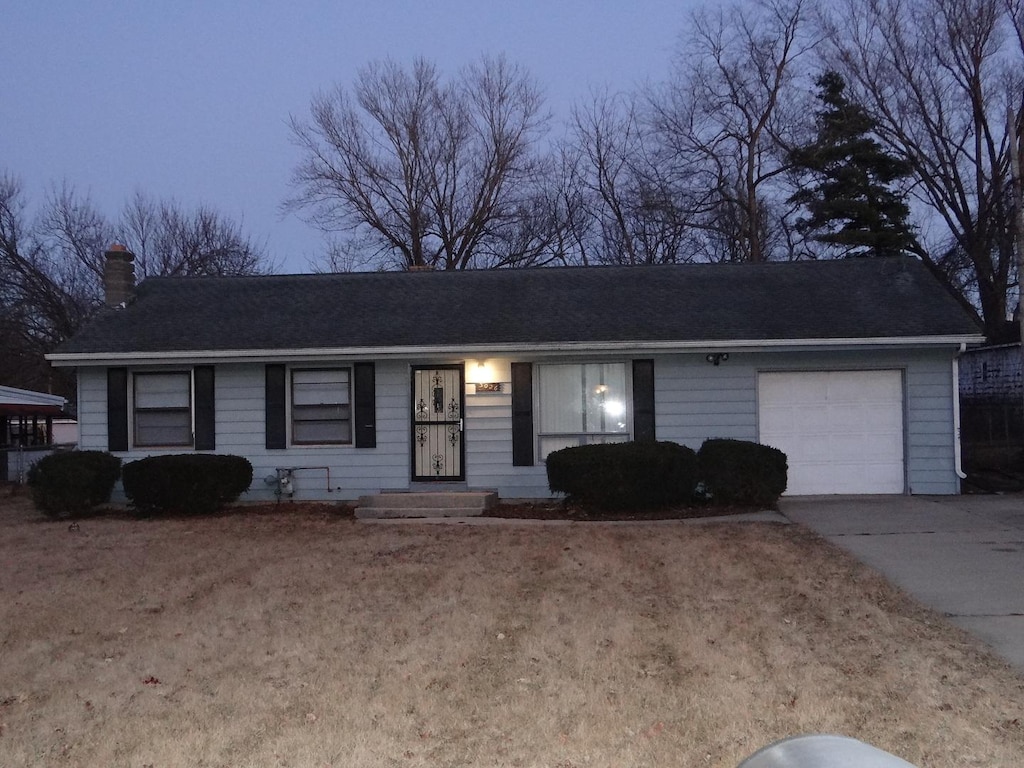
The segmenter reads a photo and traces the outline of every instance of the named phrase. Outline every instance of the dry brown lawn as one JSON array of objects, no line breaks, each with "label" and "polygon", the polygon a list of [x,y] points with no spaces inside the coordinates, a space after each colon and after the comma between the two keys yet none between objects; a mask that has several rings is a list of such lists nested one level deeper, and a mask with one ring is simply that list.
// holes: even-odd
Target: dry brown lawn
[{"label": "dry brown lawn", "polygon": [[24,500],[0,500],[0,766],[365,766],[732,767],[765,743],[802,732],[835,732],[864,739],[925,768],[1020,766],[1024,760],[1024,680],[939,616],[923,609],[846,555],[797,525],[732,523],[692,526],[676,523],[467,526],[361,524],[327,512],[297,509],[205,519],[149,521],[103,518],[83,520],[78,529],[40,518]]}]

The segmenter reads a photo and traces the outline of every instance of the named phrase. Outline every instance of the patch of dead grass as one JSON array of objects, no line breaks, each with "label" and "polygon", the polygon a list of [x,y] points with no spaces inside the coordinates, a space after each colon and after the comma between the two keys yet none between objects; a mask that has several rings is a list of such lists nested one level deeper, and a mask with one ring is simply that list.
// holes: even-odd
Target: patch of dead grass
[{"label": "patch of dead grass", "polygon": [[78,530],[39,518],[23,500],[0,504],[0,764],[111,766],[644,766],[718,766],[728,768],[770,741],[804,732],[834,732],[861,738],[928,768],[1019,766],[1024,752],[1024,681],[958,629],[914,603],[848,556],[800,527],[745,523],[690,526],[671,524],[475,527],[365,524],[309,509],[191,520],[140,521],[98,518],[81,521]]}]

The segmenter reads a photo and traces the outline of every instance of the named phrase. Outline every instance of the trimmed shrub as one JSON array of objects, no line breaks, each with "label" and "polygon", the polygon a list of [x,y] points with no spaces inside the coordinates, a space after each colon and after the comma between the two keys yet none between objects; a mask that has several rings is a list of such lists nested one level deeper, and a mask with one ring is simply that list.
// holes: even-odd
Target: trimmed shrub
[{"label": "trimmed shrub", "polygon": [[773,506],[786,489],[788,468],[786,455],[778,449],[752,442],[728,439],[709,439],[703,443],[697,454],[699,478],[713,505]]},{"label": "trimmed shrub", "polygon": [[102,451],[70,451],[54,453],[43,457],[30,468],[27,475],[27,482],[31,489],[33,502],[37,509],[51,517],[58,517],[64,514],[83,515],[99,505],[109,502],[113,488],[121,472],[121,459]]},{"label": "trimmed shrub", "polygon": [[567,494],[570,501],[603,509],[650,508],[688,503],[692,498],[696,482],[697,459],[694,450],[672,442],[627,442],[589,445],[562,449],[549,454],[546,461],[549,490]]},{"label": "trimmed shrub", "polygon": [[229,502],[236,500],[252,483],[253,470],[249,461],[240,456],[208,454],[180,454],[148,457],[125,465],[122,473],[125,493],[135,509],[142,514],[182,514],[197,515],[213,513]]}]

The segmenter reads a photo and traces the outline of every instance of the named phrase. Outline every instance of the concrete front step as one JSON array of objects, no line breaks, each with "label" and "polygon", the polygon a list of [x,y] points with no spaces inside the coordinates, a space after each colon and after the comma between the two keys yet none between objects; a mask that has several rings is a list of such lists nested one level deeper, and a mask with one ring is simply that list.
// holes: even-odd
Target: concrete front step
[{"label": "concrete front step", "polygon": [[404,492],[398,491],[361,496],[357,506],[385,507],[477,507],[486,508],[495,504],[497,500],[496,492],[472,491],[432,492]]},{"label": "concrete front step", "polygon": [[493,492],[390,492],[360,497],[355,513],[356,517],[362,519],[406,517],[429,517],[478,516],[497,503],[497,494]]},{"label": "concrete front step", "polygon": [[483,513],[483,509],[469,508],[458,508],[410,507],[390,508],[376,507],[358,507],[355,511],[355,518],[362,519],[410,518],[474,517],[479,516]]}]

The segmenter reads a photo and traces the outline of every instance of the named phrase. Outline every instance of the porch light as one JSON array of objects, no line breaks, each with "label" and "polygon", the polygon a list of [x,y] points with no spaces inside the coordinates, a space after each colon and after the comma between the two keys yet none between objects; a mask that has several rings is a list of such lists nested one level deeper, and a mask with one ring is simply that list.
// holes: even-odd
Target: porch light
[{"label": "porch light", "polygon": [[496,381],[497,375],[493,368],[484,360],[478,361],[467,361],[466,366],[466,383],[474,385],[476,393],[481,393],[488,392],[493,393],[502,391],[501,383]]},{"label": "porch light", "polygon": [[491,380],[490,372],[484,360],[478,361],[466,361],[465,370],[466,382],[470,384],[482,383]]}]

